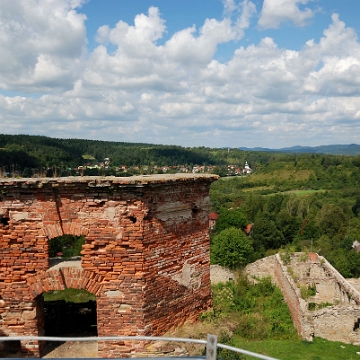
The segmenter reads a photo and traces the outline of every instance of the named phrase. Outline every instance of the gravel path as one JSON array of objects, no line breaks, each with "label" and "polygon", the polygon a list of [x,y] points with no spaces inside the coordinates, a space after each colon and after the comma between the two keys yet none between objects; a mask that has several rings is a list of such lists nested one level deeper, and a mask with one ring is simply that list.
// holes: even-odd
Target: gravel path
[{"label": "gravel path", "polygon": [[91,342],[84,342],[70,341],[61,344],[54,342],[47,344],[45,350],[43,358],[98,358],[97,341]]}]

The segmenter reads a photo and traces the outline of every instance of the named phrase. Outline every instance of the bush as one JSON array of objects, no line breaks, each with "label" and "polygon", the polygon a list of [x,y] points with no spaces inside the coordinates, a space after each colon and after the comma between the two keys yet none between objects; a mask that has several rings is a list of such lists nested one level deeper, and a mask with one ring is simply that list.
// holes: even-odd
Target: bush
[{"label": "bush", "polygon": [[82,249],[82,246],[85,242],[85,238],[82,236],[66,235],[54,238],[49,241],[49,257],[56,257],[60,253],[65,257],[79,256]]},{"label": "bush", "polygon": [[213,239],[211,247],[211,259],[212,263],[221,265],[230,268],[237,268],[245,265],[250,262],[251,257],[253,253],[252,241],[246,236],[242,230],[235,228],[230,228],[222,231],[217,235]]},{"label": "bush", "polygon": [[217,232],[220,232],[226,229],[231,227],[240,228],[244,228],[248,223],[245,214],[238,208],[234,208],[236,209],[230,209],[222,210],[216,223],[216,227],[215,228]]}]

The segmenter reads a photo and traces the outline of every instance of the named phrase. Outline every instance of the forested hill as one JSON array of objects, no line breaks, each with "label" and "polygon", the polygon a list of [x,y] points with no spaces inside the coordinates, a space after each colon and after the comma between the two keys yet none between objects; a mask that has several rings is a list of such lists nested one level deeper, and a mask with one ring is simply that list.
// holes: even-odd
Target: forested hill
[{"label": "forested hill", "polygon": [[[178,166],[182,165],[190,167],[194,165],[215,165],[220,173],[226,174],[229,164],[242,168],[247,160],[254,171],[259,166],[267,165],[283,155],[268,148],[266,152],[259,149],[239,149],[195,147],[189,148],[178,146],[137,143],[117,142],[77,139],[60,139],[43,136],[17,135],[0,135],[0,166],[3,171],[12,172],[25,169],[36,169],[53,167],[64,168],[73,168],[84,165],[94,165],[103,162],[105,158],[110,158],[112,166]],[[353,155],[360,154],[360,145],[336,145],[325,147],[311,148],[302,148],[296,147],[283,150],[283,153],[294,153],[295,149],[299,149],[298,153],[305,152],[319,152],[319,148],[323,148],[324,153],[331,153],[332,148],[334,153],[340,153],[346,155]]]},{"label": "forested hill", "polygon": [[90,163],[96,163],[104,161],[104,158],[110,158],[113,165],[120,166],[124,164],[129,166],[140,165],[154,165],[203,164],[215,163],[219,164],[223,162],[225,158],[217,152],[224,153],[228,152],[227,150],[211,151],[205,148],[185,148],[178,146],[171,146],[137,143],[116,142],[76,139],[60,139],[41,136],[19,135],[0,135],[0,166],[6,167],[15,165],[20,168],[28,167],[61,166],[73,167]]}]

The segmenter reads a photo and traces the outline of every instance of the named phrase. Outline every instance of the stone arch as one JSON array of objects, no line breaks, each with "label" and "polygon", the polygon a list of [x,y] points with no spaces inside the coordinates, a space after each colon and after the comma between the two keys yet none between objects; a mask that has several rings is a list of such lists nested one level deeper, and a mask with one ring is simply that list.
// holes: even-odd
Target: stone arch
[{"label": "stone arch", "polygon": [[89,232],[89,228],[84,226],[80,223],[76,221],[71,221],[73,222],[67,222],[63,224],[58,223],[60,222],[55,222],[52,224],[44,224],[42,221],[41,225],[43,233],[49,240],[56,237],[61,236],[68,234],[71,234],[77,236],[88,236]]},{"label": "stone arch", "polygon": [[40,295],[44,292],[55,290],[63,290],[67,288],[84,289],[97,296],[101,289],[104,276],[76,267],[61,267],[56,269],[50,269],[46,271],[40,272],[33,276],[27,279],[27,283],[31,297],[34,299],[39,295]]},{"label": "stone arch", "polygon": [[[41,295],[46,292],[56,290],[63,290],[70,288],[81,290],[82,289],[86,290],[96,296],[96,304],[98,301],[98,295],[102,288],[102,284],[104,277],[87,270],[82,269],[80,266],[80,261],[74,261],[75,266],[69,266],[50,268],[49,270],[39,272],[35,275],[27,278],[27,284],[30,295],[35,305],[34,310],[29,312],[32,319],[36,323],[40,333],[45,332],[45,310],[44,299]],[[45,342],[41,341],[38,349],[40,355],[45,348]],[[25,342],[21,341],[22,346],[27,346]],[[96,317],[98,317],[97,308],[96,310]]]}]

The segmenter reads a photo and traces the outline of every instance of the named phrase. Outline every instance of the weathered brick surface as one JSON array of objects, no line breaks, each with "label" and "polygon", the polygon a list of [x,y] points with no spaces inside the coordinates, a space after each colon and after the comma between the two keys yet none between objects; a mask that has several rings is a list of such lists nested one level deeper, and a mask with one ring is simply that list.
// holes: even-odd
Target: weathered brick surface
[{"label": "weathered brick surface", "polygon": [[[77,178],[0,180],[0,333],[4,335],[42,335],[44,326],[42,292],[69,288],[85,289],[97,296],[97,323],[99,336],[120,335],[159,335],[189,319],[196,319],[199,313],[211,306],[208,221],[209,201],[209,186],[217,177],[206,175],[159,175],[161,176],[122,178]],[[65,234],[85,235],[86,241],[82,251],[81,268],[66,267],[49,268],[49,239]],[[130,355],[141,350],[141,346],[133,342],[99,343],[99,357],[112,357]],[[43,344],[22,342],[22,351],[27,357],[40,355]]]}]

